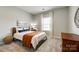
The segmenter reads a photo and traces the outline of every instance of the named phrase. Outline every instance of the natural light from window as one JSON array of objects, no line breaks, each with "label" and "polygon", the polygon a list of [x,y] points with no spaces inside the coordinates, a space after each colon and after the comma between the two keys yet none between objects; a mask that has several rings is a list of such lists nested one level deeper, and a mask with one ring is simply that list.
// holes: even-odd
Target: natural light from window
[{"label": "natural light from window", "polygon": [[42,30],[49,31],[51,30],[51,17],[44,17],[41,19],[42,25]]}]

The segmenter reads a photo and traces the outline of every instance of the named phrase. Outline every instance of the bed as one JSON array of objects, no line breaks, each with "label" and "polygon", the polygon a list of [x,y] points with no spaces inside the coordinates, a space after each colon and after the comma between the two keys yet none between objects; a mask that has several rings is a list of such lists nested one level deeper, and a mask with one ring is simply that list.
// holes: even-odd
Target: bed
[{"label": "bed", "polygon": [[30,48],[33,48],[35,50],[39,47],[40,47],[41,44],[43,44],[43,42],[47,40],[47,37],[45,32],[34,31],[30,30],[24,30],[24,29],[19,31],[18,33],[15,26],[14,28],[13,26],[12,30],[12,34],[14,38],[14,39],[18,39],[18,40],[22,41],[23,46]]}]

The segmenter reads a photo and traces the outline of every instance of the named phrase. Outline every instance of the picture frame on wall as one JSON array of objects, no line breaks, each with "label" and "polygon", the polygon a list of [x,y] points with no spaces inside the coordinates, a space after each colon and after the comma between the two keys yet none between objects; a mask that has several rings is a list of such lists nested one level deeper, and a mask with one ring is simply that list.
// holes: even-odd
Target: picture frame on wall
[{"label": "picture frame on wall", "polygon": [[76,11],[74,19],[75,24],[78,29],[79,27],[79,7]]}]

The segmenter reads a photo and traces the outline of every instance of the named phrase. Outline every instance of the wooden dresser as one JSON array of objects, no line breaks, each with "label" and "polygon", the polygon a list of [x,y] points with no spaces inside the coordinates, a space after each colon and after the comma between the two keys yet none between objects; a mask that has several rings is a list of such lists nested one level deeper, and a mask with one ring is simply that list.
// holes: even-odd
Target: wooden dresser
[{"label": "wooden dresser", "polygon": [[70,33],[61,33],[62,37],[62,51],[65,52],[78,52],[79,50],[79,35],[74,34]]}]

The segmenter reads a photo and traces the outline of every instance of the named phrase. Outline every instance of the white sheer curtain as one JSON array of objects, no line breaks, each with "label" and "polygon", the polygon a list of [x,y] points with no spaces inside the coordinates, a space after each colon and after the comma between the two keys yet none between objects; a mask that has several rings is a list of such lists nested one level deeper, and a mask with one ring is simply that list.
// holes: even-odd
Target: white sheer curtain
[{"label": "white sheer curtain", "polygon": [[52,12],[48,12],[48,13],[41,14],[41,29],[44,31],[52,31],[52,22],[53,24],[52,19]]}]

